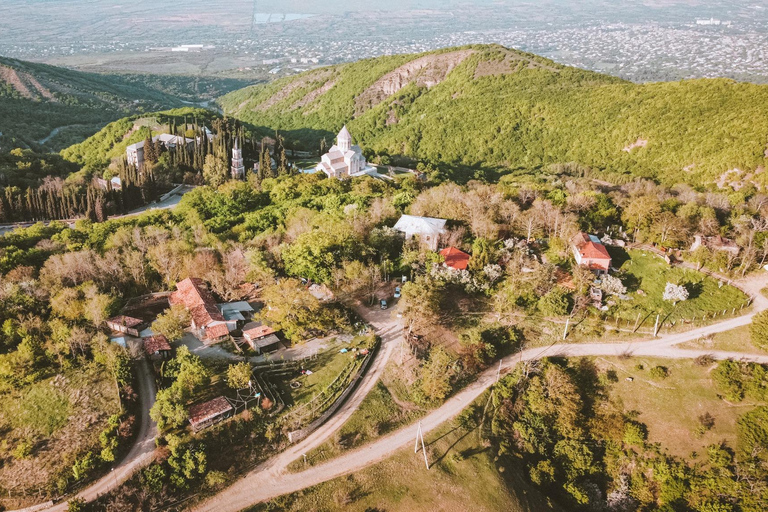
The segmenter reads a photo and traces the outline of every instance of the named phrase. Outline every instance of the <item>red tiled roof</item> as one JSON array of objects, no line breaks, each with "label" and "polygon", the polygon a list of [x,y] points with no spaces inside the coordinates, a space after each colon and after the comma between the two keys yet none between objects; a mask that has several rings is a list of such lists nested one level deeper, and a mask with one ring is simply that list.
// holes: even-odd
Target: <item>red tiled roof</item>
[{"label": "red tiled roof", "polygon": [[221,338],[227,336],[229,333],[229,329],[225,323],[216,324],[207,326],[205,329],[205,339],[210,340]]},{"label": "red tiled roof", "polygon": [[138,326],[144,323],[142,319],[121,315],[108,319],[107,322],[109,324],[114,324],[130,328]]},{"label": "red tiled roof", "polygon": [[603,260],[609,260],[611,259],[604,245],[589,241],[580,248],[579,249],[580,253],[583,258]]},{"label": "red tiled roof", "polygon": [[276,332],[273,328],[263,325],[256,326],[252,324],[249,324],[244,327],[243,331],[243,335],[252,339],[256,339],[272,334]]},{"label": "red tiled roof", "polygon": [[586,261],[581,262],[591,269],[609,270],[611,258],[605,246],[601,243],[593,241],[587,233],[579,232],[572,240],[573,247],[578,252],[581,259]]},{"label": "red tiled roof", "polygon": [[154,354],[160,351],[170,351],[171,347],[166,337],[162,335],[154,335],[156,336],[147,337],[143,339],[143,343],[145,352],[150,355]]},{"label": "red tiled roof", "polygon": [[445,261],[445,265],[456,270],[465,270],[468,266],[470,255],[454,247],[449,247],[440,251],[439,254],[443,256]]},{"label": "red tiled roof", "polygon": [[189,421],[193,426],[200,423],[210,420],[220,415],[227,413],[233,409],[232,405],[222,395],[212,400],[199,404],[191,406],[189,410]]},{"label": "red tiled roof", "polygon": [[177,290],[171,294],[169,301],[171,305],[182,304],[189,310],[193,321],[197,328],[203,327],[215,321],[223,321],[225,320],[221,313],[216,306],[216,302],[210,292],[204,285],[202,280],[198,278],[187,278],[177,284]]}]

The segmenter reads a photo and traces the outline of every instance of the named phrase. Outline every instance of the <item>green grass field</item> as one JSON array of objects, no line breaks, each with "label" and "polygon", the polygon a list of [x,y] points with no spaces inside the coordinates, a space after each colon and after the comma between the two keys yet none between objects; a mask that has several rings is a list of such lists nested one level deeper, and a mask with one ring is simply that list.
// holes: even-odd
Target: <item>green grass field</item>
[{"label": "green grass field", "polygon": [[[2,498],[14,498],[28,491],[44,490],[55,484],[55,480],[62,474],[70,476],[72,463],[87,450],[99,446],[99,434],[106,424],[108,417],[120,410],[113,380],[98,367],[90,365],[83,368],[69,369],[60,376],[43,380],[31,385],[0,396],[0,488],[13,491],[1,493],[0,507],[7,504],[10,508],[15,508],[16,502],[4,502]],[[20,458],[18,448],[22,443],[29,446],[29,453]]]},{"label": "green grass field", "polygon": [[[676,322],[698,318],[697,325],[705,313],[711,318],[713,313],[725,310],[730,314],[733,308],[739,309],[748,299],[745,294],[736,288],[718,281],[699,272],[681,267],[670,267],[658,256],[649,252],[637,250],[624,251],[611,248],[614,265],[621,264],[618,276],[627,288],[628,301],[616,300],[616,304],[610,312],[621,319],[635,321],[639,312],[644,321],[642,327],[652,327],[656,314],[660,314],[667,327]],[[685,285],[689,292],[689,299],[675,304],[671,302],[663,300],[664,289],[667,282]]]},{"label": "green grass field", "polygon": [[[736,444],[736,421],[739,416],[749,411],[754,405],[747,401],[733,406],[720,398],[713,382],[709,377],[711,368],[696,365],[693,360],[676,360],[645,358],[597,358],[596,362],[601,368],[617,370],[619,381],[611,386],[610,393],[613,398],[621,400],[626,411],[638,411],[638,421],[647,425],[650,441],[659,443],[672,454],[689,458],[693,452],[703,453],[708,445],[724,441],[733,448]],[[698,418],[708,412],[715,418],[714,427],[702,436],[696,436],[695,432],[700,423]],[[655,379],[650,376],[650,369],[659,364],[668,368],[669,376],[664,379]],[[639,363],[644,369],[638,368]],[[628,376],[634,380],[628,381]]]},{"label": "green grass field", "polygon": [[752,343],[750,338],[749,325],[732,330],[714,334],[713,336],[677,345],[680,348],[703,349],[710,350],[727,351],[742,352],[758,354],[764,354],[768,353]]}]

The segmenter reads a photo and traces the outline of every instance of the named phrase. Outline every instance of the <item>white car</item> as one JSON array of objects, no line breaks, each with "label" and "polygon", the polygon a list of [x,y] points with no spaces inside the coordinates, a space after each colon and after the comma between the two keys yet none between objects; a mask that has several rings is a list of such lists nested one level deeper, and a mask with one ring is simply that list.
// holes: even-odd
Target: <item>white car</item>
[{"label": "white car", "polygon": [[394,296],[395,299],[399,299],[401,296],[401,289],[400,287],[396,287],[395,289]]}]

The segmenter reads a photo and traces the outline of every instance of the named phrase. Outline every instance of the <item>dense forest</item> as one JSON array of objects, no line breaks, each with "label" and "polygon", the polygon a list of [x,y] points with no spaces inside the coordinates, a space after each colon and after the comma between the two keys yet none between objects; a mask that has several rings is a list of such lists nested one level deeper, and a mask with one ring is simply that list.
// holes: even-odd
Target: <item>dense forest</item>
[{"label": "dense forest", "polygon": [[411,159],[471,172],[450,174],[455,178],[487,175],[488,170],[537,169],[552,163],[576,162],[613,174],[624,174],[703,184],[734,168],[743,173],[762,172],[768,140],[768,87],[722,79],[640,84],[561,65],[538,57],[495,46],[473,46],[423,54],[383,57],[316,70],[232,93],[219,100],[226,113],[254,125],[283,131],[315,150],[324,137],[329,144],[341,125],[347,123],[353,135],[374,162],[412,163]]}]

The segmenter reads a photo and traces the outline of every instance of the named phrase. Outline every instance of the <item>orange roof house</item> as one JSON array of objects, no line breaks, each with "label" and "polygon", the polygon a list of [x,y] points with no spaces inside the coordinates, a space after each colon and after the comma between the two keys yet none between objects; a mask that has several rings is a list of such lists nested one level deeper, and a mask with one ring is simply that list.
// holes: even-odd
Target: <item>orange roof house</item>
[{"label": "orange roof house", "polygon": [[444,257],[444,264],[448,267],[457,270],[463,270],[467,269],[470,259],[470,255],[454,247],[449,247],[440,251],[439,254]]},{"label": "orange roof house", "polygon": [[606,248],[596,236],[581,232],[573,238],[571,245],[574,256],[578,264],[598,273],[608,273],[611,263],[611,258]]},{"label": "orange roof house", "polygon": [[169,301],[171,305],[182,304],[187,308],[191,316],[193,329],[199,330],[204,340],[209,341],[214,341],[228,335],[229,331],[226,325],[226,320],[217,306],[213,296],[200,278],[187,278],[177,284],[177,290],[171,294]]}]

